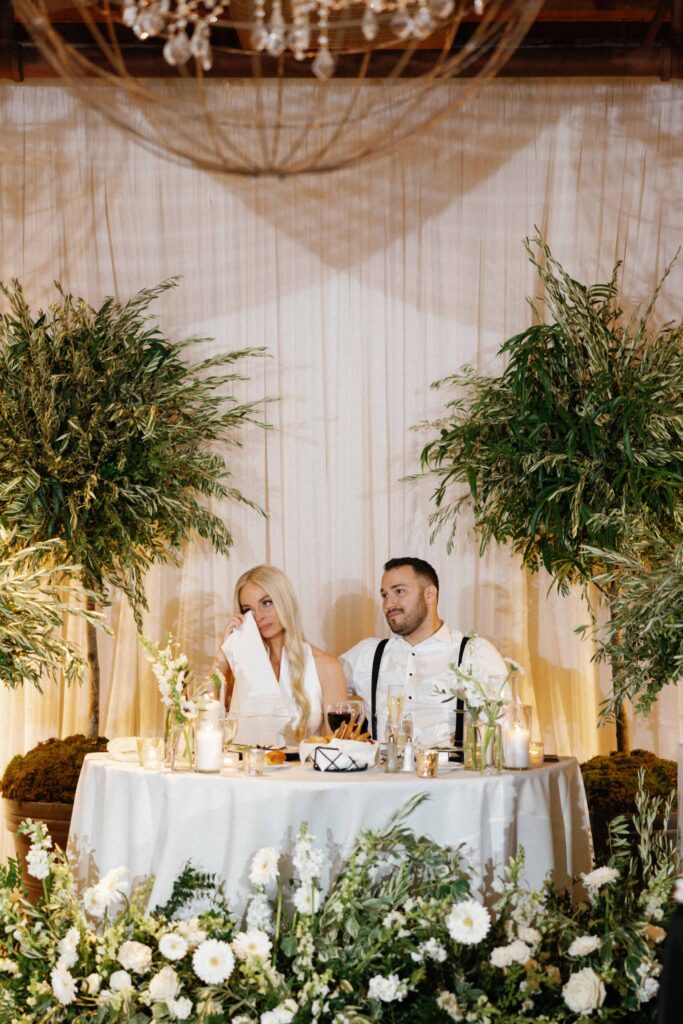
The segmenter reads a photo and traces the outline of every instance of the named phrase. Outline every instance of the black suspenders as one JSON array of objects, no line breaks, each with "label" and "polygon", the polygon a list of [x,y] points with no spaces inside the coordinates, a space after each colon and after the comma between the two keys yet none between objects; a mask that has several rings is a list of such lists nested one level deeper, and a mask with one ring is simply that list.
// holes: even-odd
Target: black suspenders
[{"label": "black suspenders", "polygon": [[[377,728],[376,695],[380,669],[383,654],[388,641],[388,637],[379,641],[374,654],[371,679],[371,732],[373,738],[377,739]],[[456,722],[455,741],[456,745],[462,745],[464,728],[463,713],[456,715]],[[464,635],[461,642],[458,657],[458,666],[460,666],[469,637]],[[465,709],[462,699],[457,699],[456,710],[461,712]]]}]

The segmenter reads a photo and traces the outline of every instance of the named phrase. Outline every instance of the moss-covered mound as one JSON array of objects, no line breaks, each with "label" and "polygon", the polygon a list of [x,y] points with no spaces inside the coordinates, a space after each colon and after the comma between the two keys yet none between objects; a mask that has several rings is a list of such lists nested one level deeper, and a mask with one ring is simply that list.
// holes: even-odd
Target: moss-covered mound
[{"label": "moss-covered mound", "polygon": [[10,761],[0,782],[0,791],[5,798],[26,802],[50,802],[69,803],[73,802],[82,764],[86,754],[106,750],[107,738],[89,739],[80,733],[63,739],[50,739],[41,743],[23,755],[17,755]]},{"label": "moss-covered mound", "polygon": [[611,817],[620,814],[635,812],[635,797],[637,789],[638,773],[641,767],[645,769],[645,785],[648,795],[666,797],[677,788],[677,762],[660,758],[650,752],[637,749],[628,754],[613,753],[608,756],[596,756],[581,766],[588,804],[591,811]]}]

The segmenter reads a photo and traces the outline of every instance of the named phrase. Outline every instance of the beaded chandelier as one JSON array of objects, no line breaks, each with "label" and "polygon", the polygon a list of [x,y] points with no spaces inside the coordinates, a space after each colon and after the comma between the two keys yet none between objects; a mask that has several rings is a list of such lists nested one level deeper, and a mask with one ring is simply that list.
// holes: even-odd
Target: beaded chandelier
[{"label": "beaded chandelier", "polygon": [[[159,152],[207,170],[230,174],[282,176],[339,169],[385,152],[427,130],[470,96],[478,84],[497,73],[522,40],[544,0],[72,0],[66,20],[62,0],[14,0],[15,12],[59,75],[63,76],[85,102]],[[449,90],[448,79],[465,75],[467,87]]]}]

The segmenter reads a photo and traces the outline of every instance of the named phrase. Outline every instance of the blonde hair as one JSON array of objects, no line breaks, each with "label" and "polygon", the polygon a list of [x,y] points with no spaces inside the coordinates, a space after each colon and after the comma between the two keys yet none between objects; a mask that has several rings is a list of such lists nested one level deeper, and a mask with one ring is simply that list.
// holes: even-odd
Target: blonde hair
[{"label": "blonde hair", "polygon": [[285,631],[284,646],[289,662],[291,679],[292,695],[300,716],[300,723],[296,733],[299,739],[307,734],[311,709],[304,687],[305,657],[304,639],[299,606],[291,582],[281,570],[271,565],[257,565],[242,574],[235,585],[234,596],[234,613],[241,613],[241,606],[239,597],[241,589],[250,582],[262,587],[271,598],[277,615]]}]

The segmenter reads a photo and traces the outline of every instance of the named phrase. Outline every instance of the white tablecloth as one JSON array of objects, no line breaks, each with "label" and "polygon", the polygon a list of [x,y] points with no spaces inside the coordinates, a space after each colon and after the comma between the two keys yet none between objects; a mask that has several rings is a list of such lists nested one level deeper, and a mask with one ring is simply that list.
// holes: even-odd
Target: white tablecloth
[{"label": "white tablecloth", "polygon": [[300,824],[305,821],[330,859],[333,872],[349,851],[360,828],[380,826],[415,793],[428,792],[429,798],[409,819],[414,830],[443,844],[462,845],[483,879],[490,883],[495,873],[522,844],[527,854],[527,882],[537,887],[550,869],[560,886],[570,886],[572,877],[591,867],[590,829],[582,780],[576,759],[567,758],[539,769],[485,777],[459,769],[445,770],[436,780],[422,780],[411,774],[387,774],[376,768],[353,774],[329,774],[296,764],[270,769],[261,777],[249,778],[240,772],[218,776],[151,771],[110,760],[105,753],[87,756],[77,789],[69,843],[70,852],[78,861],[81,881],[91,881],[94,866],[102,873],[124,864],[133,878],[155,874],[152,904],[165,902],[177,875],[188,860],[205,870],[221,874],[234,907],[240,912],[250,888],[247,879],[251,856],[262,845],[290,850]]}]

